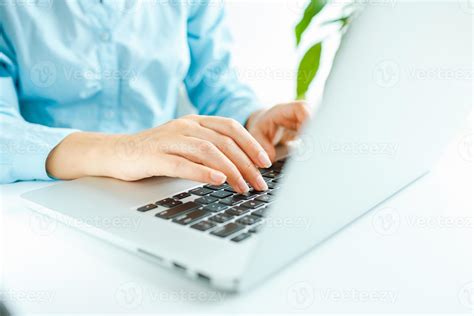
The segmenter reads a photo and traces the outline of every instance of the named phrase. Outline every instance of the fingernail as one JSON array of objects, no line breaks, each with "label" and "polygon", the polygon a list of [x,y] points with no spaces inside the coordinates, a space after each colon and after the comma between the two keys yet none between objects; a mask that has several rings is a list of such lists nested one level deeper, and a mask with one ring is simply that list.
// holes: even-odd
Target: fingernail
[{"label": "fingernail", "polygon": [[258,190],[260,191],[264,191],[268,190],[268,186],[266,182],[264,180],[262,176],[259,176],[257,179]]},{"label": "fingernail", "polygon": [[211,174],[211,181],[212,179],[213,183],[220,184],[224,183],[226,181],[226,177],[223,173],[216,171],[212,171]]},{"label": "fingernail", "polygon": [[270,167],[272,164],[270,159],[267,153],[263,151],[261,151],[258,155],[258,160],[261,165],[266,168]]},{"label": "fingernail", "polygon": [[241,178],[238,182],[238,186],[239,190],[243,193],[245,193],[249,191],[249,188],[246,182]]}]

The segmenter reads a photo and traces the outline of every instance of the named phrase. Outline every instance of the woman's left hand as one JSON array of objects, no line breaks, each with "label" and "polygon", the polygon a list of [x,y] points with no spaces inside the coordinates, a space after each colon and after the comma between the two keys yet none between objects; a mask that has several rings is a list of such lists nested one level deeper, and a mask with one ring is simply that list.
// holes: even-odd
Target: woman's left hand
[{"label": "woman's left hand", "polygon": [[[268,109],[255,112],[250,116],[247,122],[246,127],[250,133],[262,146],[269,156],[272,161],[274,161],[276,157],[275,145],[282,144],[295,139],[303,124],[310,116],[310,112],[308,107],[304,101],[295,101],[293,102],[284,104],[280,104]],[[279,132],[283,129],[283,133]]]}]

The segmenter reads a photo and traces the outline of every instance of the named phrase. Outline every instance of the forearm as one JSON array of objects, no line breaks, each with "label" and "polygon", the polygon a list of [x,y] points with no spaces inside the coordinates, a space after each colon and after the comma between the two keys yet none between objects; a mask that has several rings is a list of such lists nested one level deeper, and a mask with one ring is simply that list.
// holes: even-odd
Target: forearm
[{"label": "forearm", "polygon": [[110,135],[101,133],[83,132],[75,132],[64,138],[49,154],[46,163],[47,174],[54,178],[66,180],[79,178],[86,176],[113,176],[113,161],[115,145],[120,137],[120,135]]}]

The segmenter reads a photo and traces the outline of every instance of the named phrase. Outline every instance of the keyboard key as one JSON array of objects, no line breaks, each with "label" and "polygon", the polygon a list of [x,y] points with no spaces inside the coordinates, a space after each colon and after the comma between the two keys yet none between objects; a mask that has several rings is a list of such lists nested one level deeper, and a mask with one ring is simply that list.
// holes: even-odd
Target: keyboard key
[{"label": "keyboard key", "polygon": [[278,179],[282,177],[282,175],[277,171],[273,171],[273,170],[263,174],[264,177],[274,179]]},{"label": "keyboard key", "polygon": [[238,242],[242,241],[250,237],[252,235],[249,233],[243,233],[231,239],[231,241]]},{"label": "keyboard key", "polygon": [[202,221],[200,222],[195,224],[189,227],[202,231],[205,231],[210,229],[216,226],[216,224],[208,221]]},{"label": "keyboard key", "polygon": [[209,220],[219,223],[224,223],[233,219],[233,216],[228,215],[224,213],[222,214],[218,214],[214,216],[209,218]]},{"label": "keyboard key", "polygon": [[224,210],[228,208],[228,207],[229,206],[218,203],[213,203],[215,204],[210,204],[204,207],[204,210],[211,212],[219,212]]},{"label": "keyboard key", "polygon": [[216,186],[217,185],[213,185],[207,184],[209,185],[205,185],[204,187],[212,190],[215,191],[223,190],[226,186],[226,184],[224,184]]},{"label": "keyboard key", "polygon": [[250,210],[250,209],[243,207],[238,206],[233,208],[232,208],[226,211],[227,214],[234,216],[240,216],[244,214],[249,212]]},{"label": "keyboard key", "polygon": [[229,223],[225,225],[218,228],[210,233],[213,234],[213,235],[224,238],[230,235],[243,229],[244,229],[245,226],[235,223]]},{"label": "keyboard key", "polygon": [[269,178],[267,178],[263,177],[264,181],[268,184],[267,185],[272,182],[273,182],[273,179]]},{"label": "keyboard key", "polygon": [[252,215],[260,217],[263,217],[267,215],[268,209],[269,208],[262,208],[260,209],[253,212],[252,211]]},{"label": "keyboard key", "polygon": [[200,196],[204,196],[209,194],[213,192],[213,190],[207,188],[201,187],[188,191],[188,192],[195,195]]},{"label": "keyboard key", "polygon": [[208,205],[207,204],[215,203],[214,202],[218,201],[218,198],[213,197],[209,196],[204,196],[197,199],[193,201],[200,204]]},{"label": "keyboard key", "polygon": [[254,234],[260,232],[263,227],[263,225],[258,225],[256,226],[255,226],[250,229],[249,228],[249,232]]},{"label": "keyboard key", "polygon": [[246,216],[237,220],[236,222],[241,224],[248,225],[252,225],[261,221],[261,218],[251,215],[247,215],[249,216]]},{"label": "keyboard key", "polygon": [[180,193],[176,195],[173,196],[174,199],[176,199],[180,200],[188,197],[192,195],[191,194],[187,192],[183,192],[181,193]]},{"label": "keyboard key", "polygon": [[173,208],[163,211],[155,215],[156,216],[165,219],[169,219],[174,218],[196,208],[200,207],[200,204],[199,204],[192,202],[189,202],[182,204]]},{"label": "keyboard key", "polygon": [[284,165],[282,162],[278,161],[279,162],[276,162],[268,169],[279,172],[281,173],[282,169],[283,169]]},{"label": "keyboard key", "polygon": [[174,200],[170,201],[166,203],[162,204],[162,206],[168,207],[170,208],[183,204],[183,202],[178,200]]},{"label": "keyboard key", "polygon": [[241,194],[233,195],[236,197],[241,198],[247,200],[248,200],[256,196],[260,192],[258,192],[254,190],[250,190],[249,192]]},{"label": "keyboard key", "polygon": [[187,225],[195,222],[206,216],[210,213],[200,209],[199,209],[192,211],[183,215],[179,216],[172,220],[175,222],[182,225]]},{"label": "keyboard key", "polygon": [[279,184],[272,181],[272,182],[267,183],[269,189],[278,189],[280,187]]},{"label": "keyboard key", "polygon": [[278,175],[277,174],[275,171],[271,170],[263,174],[264,177],[270,178],[274,178]]},{"label": "keyboard key", "polygon": [[279,188],[274,188],[276,189],[272,189],[268,194],[273,195],[273,196],[277,194],[278,194],[279,190],[281,189]]},{"label": "keyboard key", "polygon": [[232,193],[237,193],[230,185],[226,184],[225,185],[223,189]]},{"label": "keyboard key", "polygon": [[241,206],[246,207],[251,209],[255,209],[263,205],[264,205],[264,203],[259,201],[253,200],[249,201],[248,201],[240,205]]},{"label": "keyboard key", "polygon": [[274,200],[274,196],[273,196],[266,194],[267,195],[262,195],[254,199],[265,203],[269,203],[273,201]]},{"label": "keyboard key", "polygon": [[173,201],[175,200],[171,198],[168,198],[155,202],[156,205],[160,205],[164,206],[168,203]]},{"label": "keyboard key", "polygon": [[220,190],[222,191],[216,191],[212,193],[211,192],[211,196],[221,199],[228,197],[232,195],[232,193],[224,190]]},{"label": "keyboard key", "polygon": [[141,212],[145,212],[156,208],[158,207],[154,204],[150,204],[137,208],[137,211]]},{"label": "keyboard key", "polygon": [[233,206],[247,199],[246,197],[240,195],[236,195],[234,196],[230,196],[224,199],[220,200],[220,203],[225,204],[231,206]]}]

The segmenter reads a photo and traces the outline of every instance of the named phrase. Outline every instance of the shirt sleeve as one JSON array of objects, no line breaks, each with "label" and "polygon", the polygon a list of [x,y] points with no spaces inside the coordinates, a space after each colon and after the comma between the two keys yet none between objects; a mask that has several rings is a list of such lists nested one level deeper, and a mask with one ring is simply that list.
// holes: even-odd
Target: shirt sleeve
[{"label": "shirt sleeve", "polygon": [[49,152],[65,137],[76,130],[70,129],[54,128],[30,123],[24,120],[20,113],[18,97],[15,85],[17,71],[14,60],[13,50],[8,43],[0,24],[0,183],[9,183],[21,180],[46,180],[51,179],[47,174],[45,165]]},{"label": "shirt sleeve", "polygon": [[187,23],[188,27],[187,34],[191,60],[190,69],[184,82],[190,99],[200,114],[231,117],[244,124],[251,113],[263,107],[250,88],[238,80],[235,70],[231,65],[231,54],[230,50],[231,38],[229,31],[225,24],[225,12],[221,1],[208,1],[200,1],[190,9]]}]

